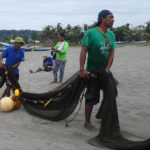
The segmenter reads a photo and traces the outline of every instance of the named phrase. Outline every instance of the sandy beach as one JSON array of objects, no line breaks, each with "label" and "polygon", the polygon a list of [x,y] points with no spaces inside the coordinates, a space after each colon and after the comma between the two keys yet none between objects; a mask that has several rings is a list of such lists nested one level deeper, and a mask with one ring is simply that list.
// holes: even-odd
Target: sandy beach
[{"label": "sandy beach", "polygon": [[[95,106],[92,115],[92,121],[94,125],[97,129],[96,131],[90,131],[86,130],[83,126],[84,122],[84,101],[83,101],[81,110],[75,120],[70,124],[68,128],[65,127],[65,122],[72,118],[73,114],[65,120],[58,122],[54,122],[36,117],[29,114],[26,111],[23,107],[17,110],[12,112],[6,113],[0,111],[0,150],[13,150],[11,149],[20,150],[100,150],[100,148],[94,147],[88,144],[87,141],[91,138],[95,136],[99,133],[100,124],[100,120],[95,120],[95,115],[99,106],[100,105]],[[150,75],[150,47],[125,46],[127,47],[120,47],[116,49],[114,62],[111,70],[116,78],[120,81],[118,87],[119,95],[117,99],[117,103],[119,112],[119,118],[121,130],[122,135],[128,139],[137,140],[144,140],[150,136],[150,127],[149,129],[150,121]],[[45,92],[50,90],[59,85],[57,84],[49,84],[53,80],[53,76],[52,72],[42,72],[34,74],[29,73],[29,69],[36,69],[42,65],[42,56],[45,54],[50,56],[50,52],[25,52],[25,62],[22,63],[20,67],[20,79],[19,81],[23,90],[23,91],[39,93]],[[65,71],[64,81],[73,75],[79,68],[79,58],[81,47],[70,47],[68,53],[68,58],[66,66]],[[5,87],[5,85],[0,91],[0,95],[1,95]],[[102,150],[107,148],[101,148]]]}]

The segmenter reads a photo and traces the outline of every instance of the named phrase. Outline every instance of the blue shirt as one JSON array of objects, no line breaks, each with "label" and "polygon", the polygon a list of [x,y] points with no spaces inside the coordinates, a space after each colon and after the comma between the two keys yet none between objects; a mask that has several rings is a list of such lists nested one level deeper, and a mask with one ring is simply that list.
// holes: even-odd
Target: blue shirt
[{"label": "blue shirt", "polygon": [[[15,50],[13,46],[8,48],[2,53],[2,57],[5,58],[6,58],[6,60],[5,65],[8,66],[12,66],[16,64],[17,63],[24,61],[24,52],[21,48],[17,50]],[[15,70],[15,74],[19,74],[19,70],[17,67]]]},{"label": "blue shirt", "polygon": [[[51,57],[47,57],[49,58],[43,60],[43,66],[47,66],[45,67],[49,66],[53,66],[53,61]],[[50,64],[45,64],[45,63],[49,63]]]}]

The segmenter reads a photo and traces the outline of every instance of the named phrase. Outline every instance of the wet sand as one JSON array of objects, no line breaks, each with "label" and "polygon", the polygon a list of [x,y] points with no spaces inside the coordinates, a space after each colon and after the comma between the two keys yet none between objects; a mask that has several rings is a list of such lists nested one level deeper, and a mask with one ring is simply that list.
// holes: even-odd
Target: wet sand
[{"label": "wet sand", "polygon": [[[73,115],[65,120],[58,122],[54,122],[36,117],[31,115],[27,113],[25,109],[22,107],[16,111],[8,113],[0,112],[0,116],[1,120],[0,125],[0,144],[1,142],[0,150],[13,150],[11,149],[20,150],[78,150],[99,150],[100,148],[93,147],[86,142],[90,139],[98,134],[100,126],[100,121],[95,119],[95,115],[99,106],[100,105],[95,106],[92,115],[92,121],[97,129],[96,131],[89,131],[83,128],[84,120],[84,100],[82,106],[82,107],[78,115],[68,128],[65,127],[65,122],[70,119]],[[150,47],[145,47],[127,46],[125,47],[121,47],[116,49],[114,62],[111,70],[116,78],[120,81],[118,87],[119,95],[117,99],[121,132],[126,138],[134,140],[143,140],[149,137],[150,133],[150,127],[149,129],[150,119],[150,111],[149,113],[150,103],[150,60],[149,58],[150,54]],[[23,90],[25,91],[39,93],[48,91],[59,85],[57,84],[49,84],[53,80],[53,76],[52,72],[42,72],[34,74],[29,73],[29,69],[36,69],[42,65],[42,56],[45,54],[50,55],[50,52],[25,52],[25,62],[22,63],[20,67],[20,79],[19,81]],[[80,47],[70,47],[68,54],[68,60],[66,65],[65,72],[64,81],[73,75],[79,68],[79,63]],[[5,85],[0,91],[0,95],[1,95],[5,87]]]}]

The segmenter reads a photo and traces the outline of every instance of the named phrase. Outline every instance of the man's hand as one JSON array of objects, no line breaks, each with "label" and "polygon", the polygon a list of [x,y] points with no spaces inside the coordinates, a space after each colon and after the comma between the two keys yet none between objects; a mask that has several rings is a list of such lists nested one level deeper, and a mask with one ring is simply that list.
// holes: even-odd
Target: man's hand
[{"label": "man's hand", "polygon": [[88,72],[84,70],[80,70],[79,75],[81,78],[86,78],[87,77],[88,79],[89,75],[89,72]]},{"label": "man's hand", "polygon": [[105,68],[105,70],[108,74],[109,70],[109,69]]}]

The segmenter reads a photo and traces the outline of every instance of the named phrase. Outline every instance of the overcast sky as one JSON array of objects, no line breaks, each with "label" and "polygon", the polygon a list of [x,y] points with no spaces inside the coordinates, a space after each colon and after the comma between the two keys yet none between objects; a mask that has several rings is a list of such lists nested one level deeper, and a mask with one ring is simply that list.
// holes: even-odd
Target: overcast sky
[{"label": "overcast sky", "polygon": [[93,23],[97,20],[97,16],[100,10],[104,9],[108,9],[112,11],[114,15],[115,19],[114,27],[115,27],[129,23],[134,27],[138,25],[145,25],[145,22],[150,20],[150,0],[93,0],[0,0],[0,30],[5,29],[26,29],[41,30],[47,25],[56,25],[59,21],[64,27],[68,24],[71,24],[72,26],[77,25],[89,24],[89,25]]}]

